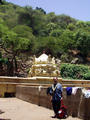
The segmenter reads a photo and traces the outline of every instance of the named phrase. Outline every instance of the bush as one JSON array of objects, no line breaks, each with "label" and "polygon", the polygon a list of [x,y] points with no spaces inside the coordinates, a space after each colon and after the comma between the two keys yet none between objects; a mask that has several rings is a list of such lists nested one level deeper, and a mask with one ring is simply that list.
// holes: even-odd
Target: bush
[{"label": "bush", "polygon": [[83,75],[83,78],[86,80],[90,80],[90,70],[89,72]]},{"label": "bush", "polygon": [[[62,77],[65,78],[79,79],[84,79],[89,78],[90,79],[89,75],[90,77],[89,68],[90,67],[82,65],[68,64],[61,64],[60,68],[61,74]],[[87,75],[87,73],[88,73],[88,74]]]}]

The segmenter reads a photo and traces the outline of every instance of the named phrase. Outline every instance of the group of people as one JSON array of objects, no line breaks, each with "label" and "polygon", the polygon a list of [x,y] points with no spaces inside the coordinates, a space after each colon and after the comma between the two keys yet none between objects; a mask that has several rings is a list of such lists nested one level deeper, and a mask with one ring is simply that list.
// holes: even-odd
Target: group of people
[{"label": "group of people", "polygon": [[[47,94],[50,94],[51,96],[52,107],[53,107],[54,113],[56,114],[53,116],[53,118],[56,118],[59,117],[60,114],[59,113],[60,113],[66,117],[64,114],[64,111],[63,111],[64,109],[62,109],[60,112],[61,106],[62,106],[62,92],[63,92],[62,85],[60,83],[58,83],[58,78],[56,77],[53,78],[53,83],[52,86],[47,89]],[[63,106],[63,108],[66,108]],[[62,112],[63,112],[63,113]]]}]

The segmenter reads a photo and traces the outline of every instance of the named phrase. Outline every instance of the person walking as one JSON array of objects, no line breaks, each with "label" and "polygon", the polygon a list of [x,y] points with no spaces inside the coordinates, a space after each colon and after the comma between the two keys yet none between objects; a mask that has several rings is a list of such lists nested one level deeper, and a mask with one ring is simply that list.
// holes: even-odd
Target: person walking
[{"label": "person walking", "polygon": [[51,99],[52,105],[55,115],[54,114],[53,118],[56,118],[61,105],[62,91],[63,91],[62,86],[59,82],[58,84],[58,78],[56,77],[53,78],[53,83],[50,89],[49,94],[51,95]]}]

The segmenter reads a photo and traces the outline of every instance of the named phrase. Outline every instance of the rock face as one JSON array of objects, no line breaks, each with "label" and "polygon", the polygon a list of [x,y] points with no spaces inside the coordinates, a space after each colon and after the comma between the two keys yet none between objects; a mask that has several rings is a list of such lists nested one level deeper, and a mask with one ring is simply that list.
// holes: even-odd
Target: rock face
[{"label": "rock face", "polygon": [[42,54],[41,56],[37,58],[34,56],[33,59],[33,64],[29,72],[29,76],[31,77],[36,76],[49,77],[53,77],[60,76],[60,72],[57,68],[56,64],[55,63],[55,58],[53,57],[52,59],[50,55],[48,57],[46,54]]},{"label": "rock face", "polygon": [[78,62],[78,58],[76,58],[71,61],[72,64],[76,64]]}]

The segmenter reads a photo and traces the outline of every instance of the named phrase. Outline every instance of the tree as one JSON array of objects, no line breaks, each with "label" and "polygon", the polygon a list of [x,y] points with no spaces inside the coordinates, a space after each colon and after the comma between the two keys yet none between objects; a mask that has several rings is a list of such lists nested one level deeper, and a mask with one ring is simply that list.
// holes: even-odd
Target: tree
[{"label": "tree", "polygon": [[72,31],[73,31],[77,28],[76,27],[74,24],[70,23],[67,27],[67,29],[68,29]]},{"label": "tree", "polygon": [[67,29],[63,32],[63,33],[60,38],[61,40],[61,46],[64,52],[68,52],[68,50],[73,49],[75,48],[74,44],[75,46],[75,40],[74,42],[73,36],[74,32]]},{"label": "tree", "polygon": [[32,33],[32,29],[28,26],[24,25],[18,25],[12,29],[17,35],[19,38],[28,39],[29,41],[29,46],[28,50],[31,51],[32,51],[33,44],[34,44],[35,37]]},{"label": "tree", "polygon": [[50,36],[57,37],[61,36],[61,35],[63,32],[63,30],[57,29],[53,30],[52,30],[50,34]]},{"label": "tree", "polygon": [[47,14],[46,19],[47,17],[47,23],[52,22],[52,23],[55,22],[55,17],[56,17],[54,12],[49,12],[51,13]]},{"label": "tree", "polygon": [[46,14],[45,10],[41,8],[37,7],[36,6],[36,10],[38,10],[45,14]]},{"label": "tree", "polygon": [[2,22],[0,21],[1,22],[0,27],[0,43],[2,38],[7,32],[8,30],[8,27],[7,26],[3,24],[3,20]]},{"label": "tree", "polygon": [[70,23],[75,24],[76,22],[77,21],[73,18],[72,18],[69,16],[62,14],[61,15],[55,16],[55,22],[53,23],[56,23],[59,29],[66,29],[67,27]]},{"label": "tree", "polygon": [[47,25],[47,30],[49,34],[51,32],[58,27],[57,26],[55,23],[50,23],[48,24]]},{"label": "tree", "polygon": [[6,51],[5,52],[11,55],[12,57],[13,62],[15,67],[15,73],[17,70],[17,61],[16,56],[20,55],[19,54],[22,50],[26,50],[29,49],[30,45],[30,40],[27,38],[22,37],[18,36],[15,32],[11,31],[8,31],[2,38],[2,42],[1,40],[2,44],[2,48]]},{"label": "tree", "polygon": [[41,54],[44,49],[47,54],[51,54],[52,56],[56,56],[56,58],[59,54],[60,56],[61,49],[58,43],[58,39],[54,37],[50,36],[46,37],[38,37],[35,43],[34,50],[33,48],[34,54],[39,54],[40,53]]},{"label": "tree", "polygon": [[43,10],[39,9],[35,9],[34,11],[31,7],[26,6],[24,10],[22,10],[19,14],[19,18],[20,24],[25,24],[32,28],[33,33],[34,35],[38,35],[40,33],[41,29],[43,29],[45,22],[45,13],[41,11]]},{"label": "tree", "polygon": [[33,34],[37,36],[38,35],[40,35],[41,29],[44,29],[46,21],[45,18],[45,14],[44,14],[40,11],[39,10],[35,10],[33,13],[32,17],[33,21],[33,24],[31,25],[33,32]]},{"label": "tree", "polygon": [[76,44],[76,47],[79,51],[80,49],[80,52],[84,60],[85,60],[87,56],[90,52],[90,32],[85,31],[82,29],[80,29],[77,31],[76,32],[74,35],[75,40]]},{"label": "tree", "polygon": [[18,25],[16,26],[12,29],[15,33],[18,33],[16,34],[20,37],[28,38],[29,39],[33,37],[32,30],[33,29],[28,26],[24,25]]},{"label": "tree", "polygon": [[87,23],[83,21],[77,21],[76,25],[78,29],[79,28],[83,28],[87,27]]},{"label": "tree", "polygon": [[32,27],[33,23],[32,14],[33,16],[33,11],[32,7],[29,7],[27,6],[23,8],[17,8],[16,10],[18,14],[18,24],[21,25],[26,25]]}]

